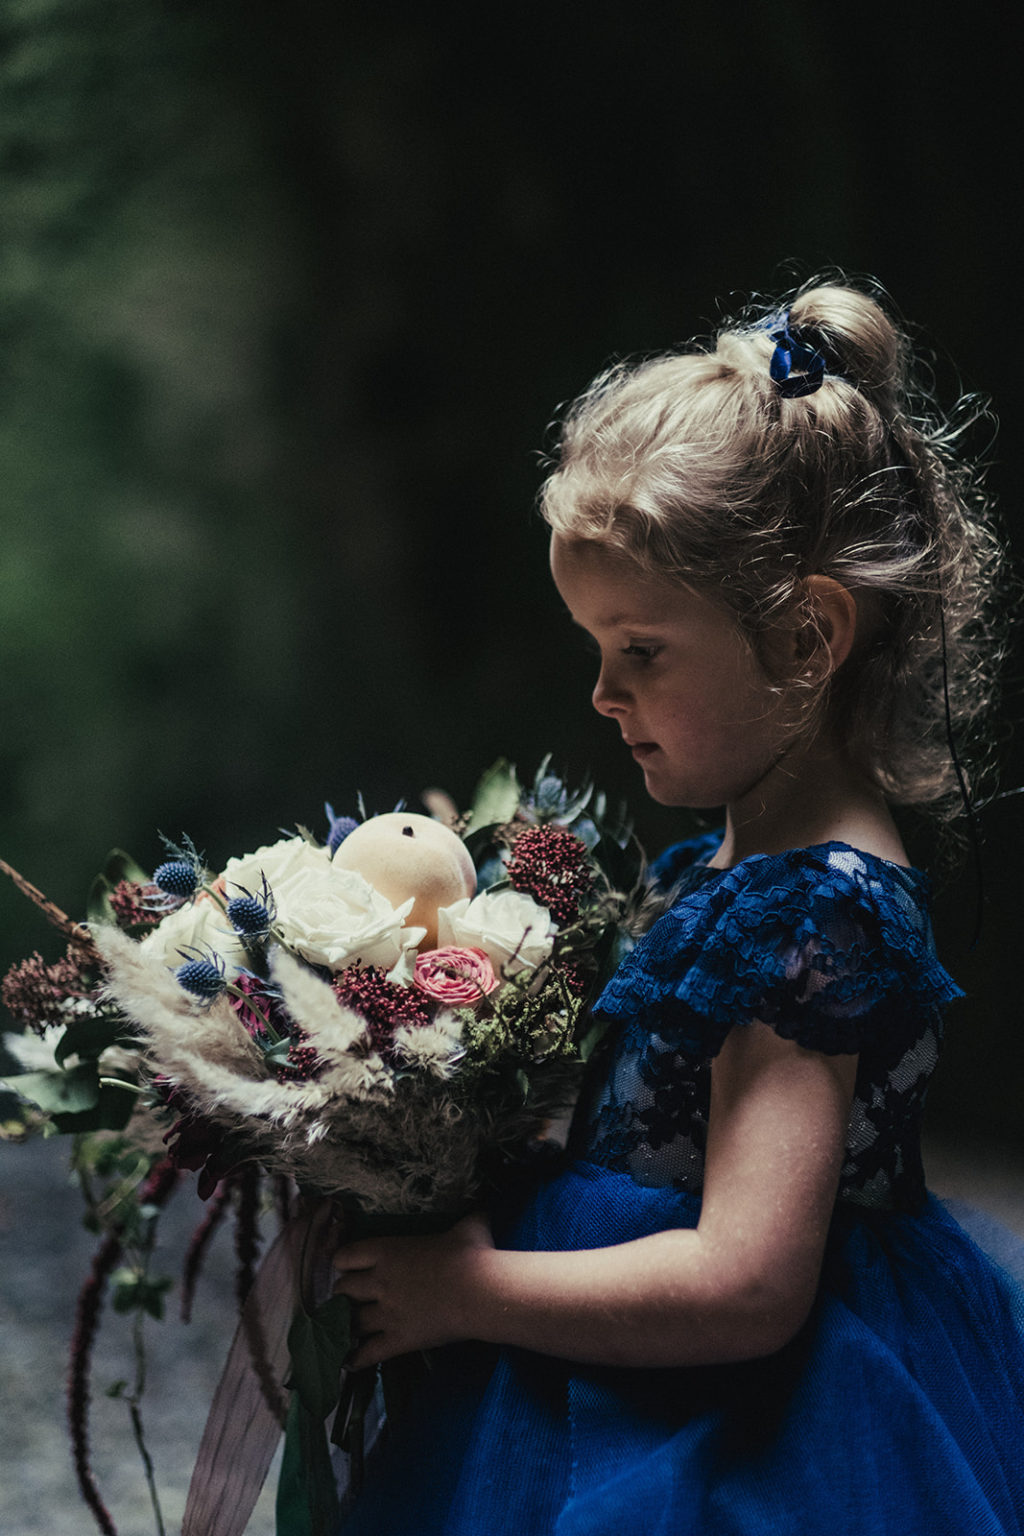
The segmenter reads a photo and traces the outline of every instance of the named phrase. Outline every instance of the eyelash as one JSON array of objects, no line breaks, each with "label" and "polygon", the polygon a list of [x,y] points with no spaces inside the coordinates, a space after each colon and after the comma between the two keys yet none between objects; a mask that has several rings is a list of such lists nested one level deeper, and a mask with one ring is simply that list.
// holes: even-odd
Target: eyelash
[{"label": "eyelash", "polygon": [[[657,645],[647,645],[631,644],[620,649],[620,655],[646,663],[652,662],[664,647]],[[595,640],[588,636],[583,641],[585,652],[597,659],[601,660],[601,648]]]}]

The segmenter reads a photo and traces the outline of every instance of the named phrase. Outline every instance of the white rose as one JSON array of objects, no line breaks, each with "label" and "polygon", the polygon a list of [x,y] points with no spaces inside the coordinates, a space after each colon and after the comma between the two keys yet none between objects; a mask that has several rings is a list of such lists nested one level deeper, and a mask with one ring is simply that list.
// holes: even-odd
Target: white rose
[{"label": "white rose", "polygon": [[246,963],[246,953],[220,906],[209,896],[201,896],[168,915],[141,942],[141,948],[149,955],[175,969],[192,956],[191,952],[212,950],[224,960],[229,971],[236,970]]},{"label": "white rose", "polygon": [[471,899],[466,898],[438,911],[439,948],[448,945],[480,948],[487,954],[497,974],[511,974],[534,969],[549,957],[557,929],[549,912],[525,893],[506,890],[492,893],[483,892]]},{"label": "white rose", "polygon": [[406,927],[404,921],[412,909],[413,897],[396,908],[357,872],[340,868],[332,862],[328,850],[309,848],[309,855],[284,875],[271,882],[277,910],[277,923],[289,943],[307,960],[336,971],[350,964],[379,966],[390,972],[405,950],[416,946],[426,934],[422,927]]},{"label": "white rose", "polygon": [[260,848],[256,852],[228,860],[222,877],[226,886],[226,899],[231,900],[242,888],[258,898],[264,878],[276,896],[279,883],[304,869],[319,869],[329,855],[326,849],[316,847],[300,836],[293,836]]}]

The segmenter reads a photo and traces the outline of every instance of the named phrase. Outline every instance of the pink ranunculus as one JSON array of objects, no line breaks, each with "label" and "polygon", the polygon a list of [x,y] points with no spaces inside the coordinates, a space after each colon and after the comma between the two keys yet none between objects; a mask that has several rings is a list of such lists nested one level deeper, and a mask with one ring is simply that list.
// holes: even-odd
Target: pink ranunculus
[{"label": "pink ranunculus", "polygon": [[454,1007],[474,1004],[496,987],[497,980],[490,960],[485,952],[476,948],[449,946],[420,954],[415,963],[413,983],[428,996],[438,1002]]}]

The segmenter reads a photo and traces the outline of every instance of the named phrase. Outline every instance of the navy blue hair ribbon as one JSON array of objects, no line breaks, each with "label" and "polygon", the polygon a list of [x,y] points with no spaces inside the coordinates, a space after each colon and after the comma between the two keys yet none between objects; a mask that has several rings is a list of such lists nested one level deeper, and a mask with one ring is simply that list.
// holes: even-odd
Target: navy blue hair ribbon
[{"label": "navy blue hair ribbon", "polygon": [[[798,398],[815,392],[822,384],[826,369],[825,357],[815,347],[793,335],[789,327],[789,318],[787,314],[781,326],[769,334],[775,346],[770,365],[770,376],[782,398]],[[793,367],[801,371],[793,375]]]}]

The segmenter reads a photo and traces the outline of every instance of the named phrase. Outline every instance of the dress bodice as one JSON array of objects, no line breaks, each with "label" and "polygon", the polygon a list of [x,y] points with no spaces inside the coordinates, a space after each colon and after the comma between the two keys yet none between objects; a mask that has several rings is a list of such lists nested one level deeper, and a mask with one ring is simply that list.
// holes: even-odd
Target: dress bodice
[{"label": "dress bodice", "polygon": [[914,1209],[924,1195],[919,1131],[926,1088],[938,1056],[944,1005],[962,994],[936,958],[929,911],[928,877],[838,842],[748,858],[729,870],[709,869],[706,863],[720,840],[714,834],[672,847],[654,867],[660,881],[674,890],[673,906],[635,946],[599,998],[594,1010],[616,1022],[606,1049],[605,1076],[577,1122],[577,1143],[586,1159],[629,1174],[640,1184],[699,1192],[702,1187],[713,1060],[732,1027],[761,1020],[807,1049],[859,1055],[839,1193],[840,1200],[884,1208]]}]

